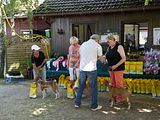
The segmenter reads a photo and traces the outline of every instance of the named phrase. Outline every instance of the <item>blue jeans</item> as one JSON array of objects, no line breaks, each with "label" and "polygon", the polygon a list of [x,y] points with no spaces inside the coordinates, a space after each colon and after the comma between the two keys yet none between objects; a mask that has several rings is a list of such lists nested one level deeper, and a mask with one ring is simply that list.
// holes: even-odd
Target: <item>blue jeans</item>
[{"label": "blue jeans", "polygon": [[79,106],[81,105],[81,100],[83,91],[85,87],[87,78],[88,78],[90,83],[92,95],[91,107],[92,109],[97,108],[98,104],[97,104],[98,102],[97,98],[98,96],[97,78],[97,70],[93,71],[80,71],[80,78],[79,85],[77,93],[77,98],[76,96],[75,104]]}]

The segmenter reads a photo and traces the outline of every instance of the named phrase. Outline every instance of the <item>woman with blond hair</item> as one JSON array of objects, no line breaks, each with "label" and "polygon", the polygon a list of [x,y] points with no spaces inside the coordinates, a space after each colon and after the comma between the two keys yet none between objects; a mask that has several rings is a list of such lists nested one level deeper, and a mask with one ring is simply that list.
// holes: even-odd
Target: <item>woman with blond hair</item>
[{"label": "woman with blond hair", "polygon": [[[119,44],[116,40],[116,37],[114,35],[110,35],[106,38],[108,39],[107,43],[108,41],[109,47],[107,49],[106,54],[105,56],[108,62],[109,69],[110,79],[110,85],[111,87],[122,88],[124,87],[123,82],[123,76],[125,68],[125,63],[126,57],[123,46]],[[114,99],[116,99],[116,102],[121,102],[125,99],[121,96],[118,96]]]},{"label": "woman with blond hair", "polygon": [[78,38],[74,36],[73,35],[70,39],[70,45],[68,55],[68,65],[70,77],[71,85],[72,87],[74,84],[75,78],[75,74],[77,78],[79,75],[79,68],[80,56],[79,51],[80,45],[78,43]]}]

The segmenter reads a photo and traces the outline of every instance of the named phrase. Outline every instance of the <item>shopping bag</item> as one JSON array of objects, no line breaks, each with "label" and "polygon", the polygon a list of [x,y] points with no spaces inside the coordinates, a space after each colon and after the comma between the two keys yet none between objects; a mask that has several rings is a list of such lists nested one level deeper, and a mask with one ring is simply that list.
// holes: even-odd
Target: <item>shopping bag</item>
[{"label": "shopping bag", "polygon": [[29,97],[32,98],[36,98],[37,96],[37,84],[36,83],[32,83],[30,84]]},{"label": "shopping bag", "polygon": [[72,99],[75,98],[75,92],[73,88],[71,88],[70,82],[68,82],[67,87],[67,98],[68,98]]}]

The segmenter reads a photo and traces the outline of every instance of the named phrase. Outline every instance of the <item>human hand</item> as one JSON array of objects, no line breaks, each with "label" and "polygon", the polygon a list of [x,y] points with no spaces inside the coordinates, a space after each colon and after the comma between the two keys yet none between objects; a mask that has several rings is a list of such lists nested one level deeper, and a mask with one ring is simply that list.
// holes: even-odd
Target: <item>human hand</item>
[{"label": "human hand", "polygon": [[99,60],[102,62],[100,63],[104,63],[105,65],[106,61],[106,57],[105,56],[101,56],[100,58],[99,56]]},{"label": "human hand", "polygon": [[40,65],[38,68],[39,71],[42,71],[42,67]]},{"label": "human hand", "polygon": [[114,64],[111,68],[113,69],[111,70],[114,70],[118,67],[115,65]]},{"label": "human hand", "polygon": [[78,63],[76,63],[74,68],[79,68],[79,67]]},{"label": "human hand", "polygon": [[39,71],[42,71],[42,68],[39,68]]},{"label": "human hand", "polygon": [[39,79],[39,75],[37,74],[34,80],[36,83]]},{"label": "human hand", "polygon": [[75,83],[74,80],[70,80],[70,86],[72,89]]},{"label": "human hand", "polygon": [[101,60],[102,58],[101,62],[105,64],[106,62],[106,58],[107,57],[103,56],[102,56]]}]

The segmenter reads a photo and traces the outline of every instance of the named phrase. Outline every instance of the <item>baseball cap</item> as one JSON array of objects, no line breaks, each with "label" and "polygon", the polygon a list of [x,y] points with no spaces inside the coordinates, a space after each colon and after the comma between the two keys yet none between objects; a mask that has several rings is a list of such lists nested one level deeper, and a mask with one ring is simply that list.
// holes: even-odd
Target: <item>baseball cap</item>
[{"label": "baseball cap", "polygon": [[39,50],[40,48],[40,47],[36,45],[32,45],[31,50]]}]

